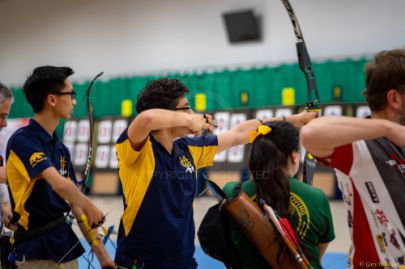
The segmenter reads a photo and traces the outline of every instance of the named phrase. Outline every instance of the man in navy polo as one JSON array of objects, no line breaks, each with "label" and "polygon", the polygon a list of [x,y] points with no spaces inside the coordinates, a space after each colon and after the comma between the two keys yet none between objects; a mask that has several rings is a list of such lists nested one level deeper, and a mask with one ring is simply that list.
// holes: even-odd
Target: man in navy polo
[{"label": "man in navy polo", "polygon": [[[35,69],[26,81],[23,88],[26,99],[32,107],[35,114],[28,125],[17,130],[9,139],[6,152],[7,162],[7,175],[12,197],[14,213],[13,220],[17,221],[17,229],[14,242],[17,268],[78,268],[77,259],[84,251],[70,225],[65,222],[65,214],[72,210],[78,221],[85,215],[90,226],[96,226],[104,221],[103,213],[84,195],[79,191],[75,174],[68,149],[58,138],[54,132],[59,123],[60,119],[69,119],[76,103],[74,91],[68,77],[73,74],[73,69],[66,67],[43,66]],[[92,248],[95,252],[103,268],[114,265],[100,240],[98,246],[91,241]],[[79,224],[83,232],[83,223]]]}]

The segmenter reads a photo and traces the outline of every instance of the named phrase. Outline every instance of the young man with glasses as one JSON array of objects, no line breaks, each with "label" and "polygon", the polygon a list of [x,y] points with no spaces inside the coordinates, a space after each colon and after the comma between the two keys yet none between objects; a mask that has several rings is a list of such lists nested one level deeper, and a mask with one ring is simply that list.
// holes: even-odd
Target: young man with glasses
[{"label": "young man with glasses", "polygon": [[[190,91],[179,80],[163,78],[149,83],[139,96],[136,107],[138,115],[121,135],[116,144],[120,180],[123,188],[124,202],[124,210],[120,224],[115,262],[124,268],[167,269],[191,269],[197,267],[194,257],[194,241],[195,231],[192,205],[196,187],[196,177],[198,169],[212,165],[215,154],[234,146],[249,143],[248,131],[256,129],[260,123],[257,119],[242,122],[230,130],[215,136],[188,137],[189,134],[198,134],[204,129],[214,130],[214,122],[212,116],[205,114],[194,114],[185,95]],[[299,127],[315,117],[315,113],[305,113],[289,116],[287,120]],[[282,118],[273,118],[265,120],[282,120]]]},{"label": "young man with glasses", "polygon": [[[59,123],[60,119],[69,119],[76,103],[74,91],[68,77],[73,74],[73,69],[66,67],[43,66],[35,69],[27,79],[23,87],[25,96],[32,107],[34,112],[34,117],[30,120],[28,125],[17,130],[9,139],[6,152],[7,160],[7,177],[11,191],[14,213],[13,221],[17,226],[14,245],[17,268],[78,268],[77,258],[83,254],[84,250],[69,224],[65,220],[65,215],[71,210],[80,223],[80,227],[83,232],[82,216],[87,216],[89,226],[102,224],[104,220],[103,213],[83,194],[79,190],[69,151],[56,135],[55,130]],[[92,248],[104,269],[115,264],[108,255],[102,243],[99,239],[98,246],[92,244]],[[88,234],[84,233],[88,239]]]}]

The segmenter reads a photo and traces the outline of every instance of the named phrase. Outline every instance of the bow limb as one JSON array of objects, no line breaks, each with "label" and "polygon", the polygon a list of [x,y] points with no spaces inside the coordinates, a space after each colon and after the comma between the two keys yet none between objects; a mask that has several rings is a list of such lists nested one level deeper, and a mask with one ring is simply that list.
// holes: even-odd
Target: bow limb
[{"label": "bow limb", "polygon": [[[285,7],[292,23],[297,41],[296,42],[297,53],[299,65],[301,70],[305,75],[307,83],[308,93],[308,101],[305,105],[305,110],[312,112],[320,113],[320,101],[316,83],[314,70],[313,70],[310,57],[308,53],[302,32],[296,16],[291,5],[288,0],[282,0]],[[303,172],[303,178],[305,183],[312,185],[313,178],[316,168],[315,160],[310,153],[306,152],[304,161]],[[313,93],[315,97],[313,100]]]},{"label": "bow limb", "polygon": [[[95,76],[91,81],[87,89],[85,94],[76,107],[76,110],[83,105],[84,100],[86,100],[88,119],[89,123],[90,135],[88,143],[88,150],[86,163],[84,167],[82,173],[81,171],[82,182],[79,187],[80,191],[84,193],[88,192],[88,188],[86,184],[88,179],[91,166],[93,150],[93,142],[94,124],[91,104],[90,101],[90,96],[92,88],[95,82],[104,72],[101,72]],[[70,128],[72,121],[67,122],[69,123],[65,123],[65,126],[63,135],[64,137],[66,133]]]},{"label": "bow limb", "polygon": [[90,131],[89,143],[87,159],[82,176],[83,180],[81,185],[80,186],[80,190],[85,194],[88,190],[87,181],[88,179],[92,161],[93,149],[93,143],[94,125],[92,113],[92,109],[90,101],[90,95],[94,82],[104,73],[102,72],[101,72],[95,76],[89,85],[89,86],[86,92],[86,102],[87,106],[88,116]]}]

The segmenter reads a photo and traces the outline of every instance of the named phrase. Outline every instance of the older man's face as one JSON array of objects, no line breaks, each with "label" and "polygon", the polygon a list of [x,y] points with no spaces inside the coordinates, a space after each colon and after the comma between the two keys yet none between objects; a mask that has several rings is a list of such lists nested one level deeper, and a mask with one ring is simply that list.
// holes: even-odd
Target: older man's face
[{"label": "older man's face", "polygon": [[5,127],[7,126],[7,118],[11,107],[12,101],[12,99],[10,98],[6,98],[0,106],[0,131]]}]

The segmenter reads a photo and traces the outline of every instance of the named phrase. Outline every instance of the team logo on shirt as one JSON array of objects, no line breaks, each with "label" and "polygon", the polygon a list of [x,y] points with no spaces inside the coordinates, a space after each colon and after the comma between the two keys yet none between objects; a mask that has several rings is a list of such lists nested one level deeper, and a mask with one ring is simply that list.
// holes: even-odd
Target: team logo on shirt
[{"label": "team logo on shirt", "polygon": [[63,176],[65,176],[67,173],[67,165],[66,160],[64,156],[61,156],[60,161],[60,168],[59,173]]},{"label": "team logo on shirt", "polygon": [[374,213],[375,216],[380,223],[381,224],[385,227],[387,227],[389,222],[387,217],[386,216],[383,210],[379,209],[376,209]]},{"label": "team logo on shirt", "polygon": [[377,194],[374,187],[373,183],[370,181],[366,181],[365,184],[370,195],[371,199],[373,203],[378,203],[380,202]]},{"label": "team logo on shirt", "polygon": [[385,248],[387,245],[386,236],[384,232],[383,233],[377,234],[376,238],[379,246],[382,253],[385,253],[386,252],[386,248]]},{"label": "team logo on shirt", "polygon": [[296,219],[299,220],[295,223],[298,223],[296,228],[297,234],[301,239],[305,237],[308,230],[309,230],[310,224],[310,217],[308,209],[306,205],[300,197],[296,194],[292,192],[290,192],[290,214],[292,218],[292,219]]},{"label": "team logo on shirt", "polygon": [[352,214],[350,210],[348,210],[347,213],[348,213],[347,220],[349,228],[353,228],[353,219]]},{"label": "team logo on shirt", "polygon": [[391,159],[385,162],[389,165],[393,167],[396,166],[396,167],[400,173],[405,174],[405,159],[402,159],[395,154],[394,153],[389,156],[393,159]]},{"label": "team logo on shirt", "polygon": [[29,159],[30,164],[33,168],[38,164],[43,161],[47,159],[47,158],[43,152],[37,152],[33,153]]},{"label": "team logo on shirt", "polygon": [[391,229],[390,232],[390,243],[394,245],[397,249],[401,249],[401,247],[399,243],[396,235],[396,231],[393,229]]},{"label": "team logo on shirt", "polygon": [[194,167],[188,158],[184,156],[183,156],[181,157],[180,158],[180,164],[184,167],[186,168],[186,173],[188,173],[192,174],[194,171],[195,170]]}]

